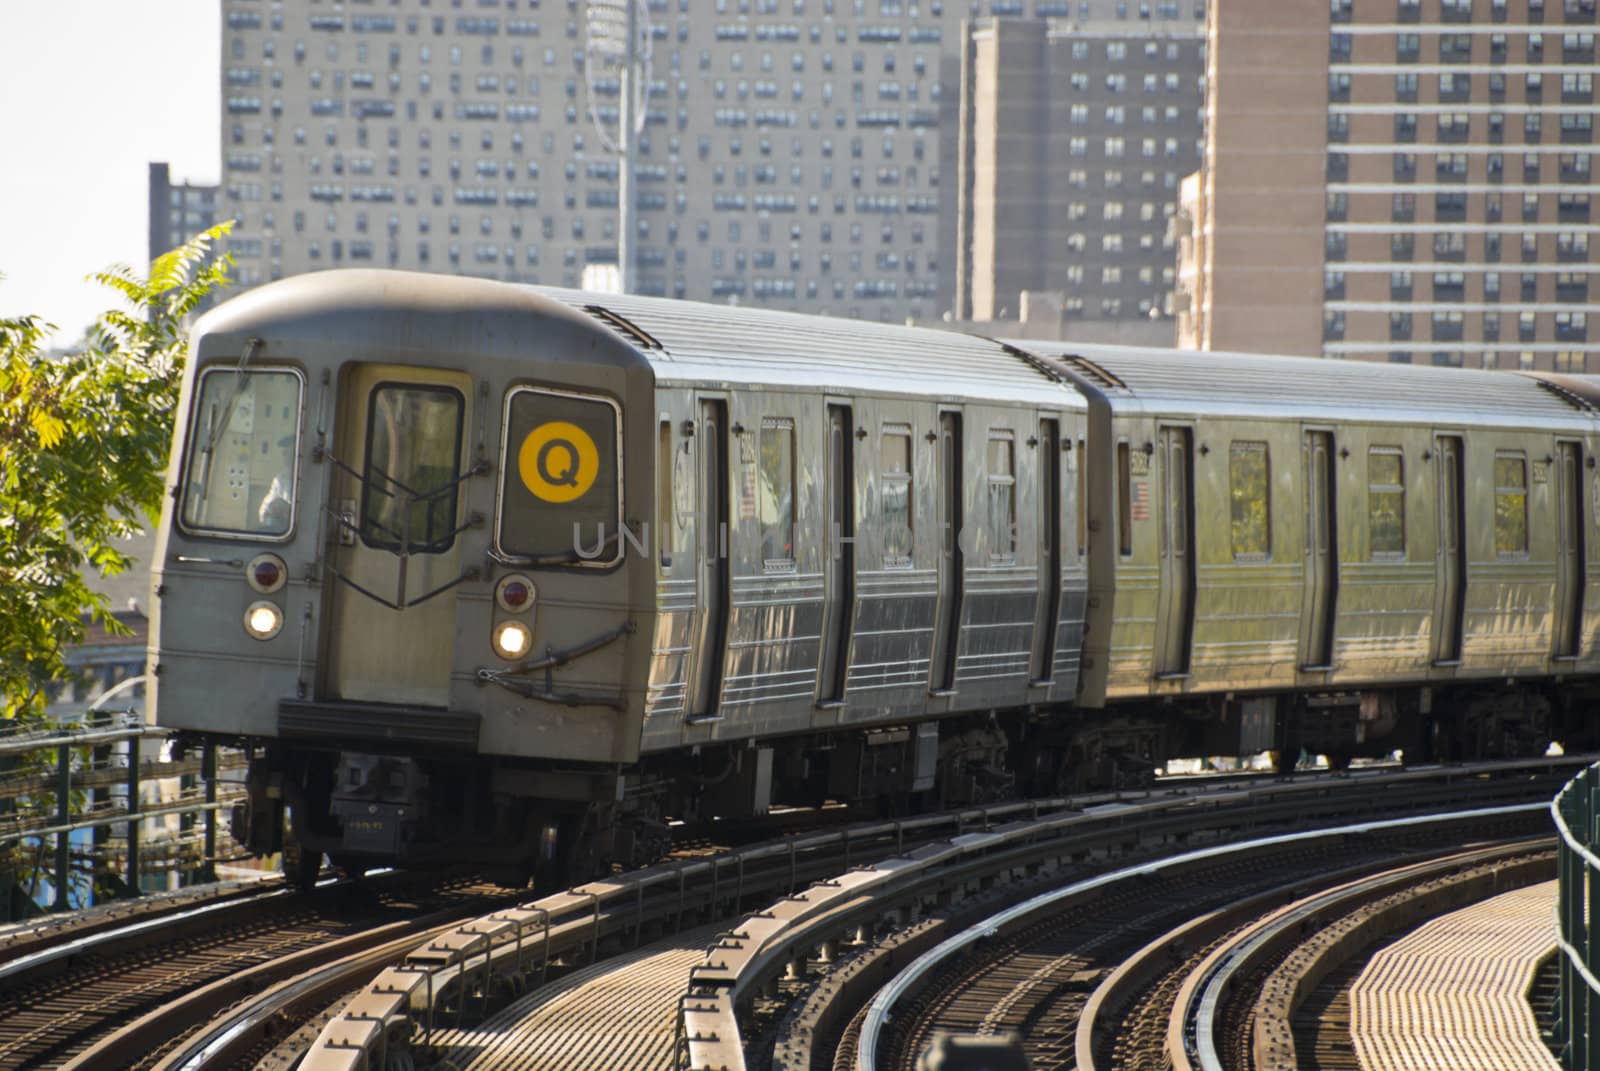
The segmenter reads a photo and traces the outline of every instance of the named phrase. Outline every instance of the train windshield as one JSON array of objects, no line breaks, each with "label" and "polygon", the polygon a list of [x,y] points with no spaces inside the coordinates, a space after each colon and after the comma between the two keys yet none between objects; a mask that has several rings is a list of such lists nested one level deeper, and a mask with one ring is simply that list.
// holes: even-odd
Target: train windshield
[{"label": "train windshield", "polygon": [[520,387],[507,398],[503,471],[497,539],[501,553],[528,563],[610,565],[623,553],[620,532],[619,408],[611,400]]},{"label": "train windshield", "polygon": [[199,374],[184,478],[180,522],[185,530],[244,538],[281,538],[288,535],[294,522],[296,461],[303,389],[301,374],[291,369],[246,369],[220,365]]},{"label": "train windshield", "polygon": [[411,552],[442,553],[454,542],[457,511],[458,460],[463,429],[464,400],[459,391],[446,387],[383,383],[371,393],[361,518],[361,537],[369,546]]}]

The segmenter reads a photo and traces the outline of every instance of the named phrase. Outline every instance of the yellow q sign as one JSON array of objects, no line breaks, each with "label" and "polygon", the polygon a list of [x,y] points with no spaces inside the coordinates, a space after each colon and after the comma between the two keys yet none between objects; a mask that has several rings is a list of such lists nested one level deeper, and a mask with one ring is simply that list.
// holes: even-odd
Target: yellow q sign
[{"label": "yellow q sign", "polygon": [[573,423],[554,421],[537,426],[524,439],[518,451],[518,471],[525,486],[536,498],[555,503],[571,502],[584,495],[594,483],[599,471],[599,458],[595,443],[587,433]]}]

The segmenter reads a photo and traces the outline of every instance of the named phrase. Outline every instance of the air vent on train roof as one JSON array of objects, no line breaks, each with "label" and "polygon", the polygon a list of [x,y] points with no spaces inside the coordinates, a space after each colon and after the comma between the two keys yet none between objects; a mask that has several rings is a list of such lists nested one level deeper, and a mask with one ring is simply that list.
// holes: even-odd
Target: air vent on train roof
[{"label": "air vent on train roof", "polygon": [[664,350],[664,346],[655,338],[627,318],[616,312],[603,306],[590,304],[583,307],[586,311],[632,341],[647,349]]},{"label": "air vent on train roof", "polygon": [[1035,370],[1054,382],[1064,384],[1068,382],[1066,377],[1051,363],[1033,353],[1008,343],[1000,342],[1001,347],[1007,352],[1021,360]]},{"label": "air vent on train roof", "polygon": [[1126,384],[1116,376],[1098,364],[1084,357],[1075,355],[1062,355],[1058,359],[1072,370],[1101,386],[1117,390],[1127,390]]},{"label": "air vent on train roof", "polygon": [[1600,408],[1592,398],[1542,376],[1536,379],[1540,386],[1559,397],[1575,408],[1587,413],[1595,413],[1600,412]]}]

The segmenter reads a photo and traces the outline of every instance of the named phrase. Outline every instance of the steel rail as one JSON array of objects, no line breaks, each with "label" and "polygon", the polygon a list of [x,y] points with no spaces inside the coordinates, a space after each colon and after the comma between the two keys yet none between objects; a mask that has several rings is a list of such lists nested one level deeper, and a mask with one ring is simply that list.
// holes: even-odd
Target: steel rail
[{"label": "steel rail", "polygon": [[1067,900],[1123,882],[1196,863],[1241,853],[1339,835],[1360,835],[1434,823],[1532,813],[1546,808],[1544,803],[1532,803],[1372,821],[1271,836],[1204,848],[1114,871],[1043,893],[978,922],[927,951],[891,981],[870,1003],[859,1037],[855,1062],[860,1071],[877,1071],[878,1050],[886,1026],[897,1004],[943,962],[1006,927]]},{"label": "steel rail", "polygon": [[[1467,861],[1474,864],[1515,851],[1526,851],[1530,845],[1524,841],[1512,846],[1505,845],[1450,854],[1443,858],[1405,865],[1307,897],[1268,917],[1214,952],[1184,1006],[1174,1008],[1173,1020],[1184,1035],[1193,1027],[1193,1056],[1201,1071],[1226,1071],[1216,1044],[1216,1031],[1229,995],[1239,978],[1276,944],[1304,923],[1324,918],[1329,912],[1343,912],[1378,895],[1398,891]],[[1186,1052],[1172,1051],[1175,1071],[1194,1071]]]}]

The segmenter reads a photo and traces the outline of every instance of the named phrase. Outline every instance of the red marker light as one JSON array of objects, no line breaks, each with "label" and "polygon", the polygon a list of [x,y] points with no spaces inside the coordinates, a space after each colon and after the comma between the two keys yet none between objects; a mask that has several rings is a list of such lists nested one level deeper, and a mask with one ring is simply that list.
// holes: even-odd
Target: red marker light
[{"label": "red marker light", "polygon": [[246,579],[252,589],[263,594],[271,594],[283,587],[287,580],[287,567],[283,559],[273,553],[263,553],[255,557],[247,564],[245,572]]},{"label": "red marker light", "polygon": [[531,579],[521,574],[511,574],[501,578],[495,588],[495,599],[500,608],[508,613],[524,613],[532,608],[536,599],[536,589]]},{"label": "red marker light", "polygon": [[277,563],[269,561],[260,561],[255,564],[253,572],[256,585],[264,589],[272,589],[276,587],[282,574],[281,570]]}]

